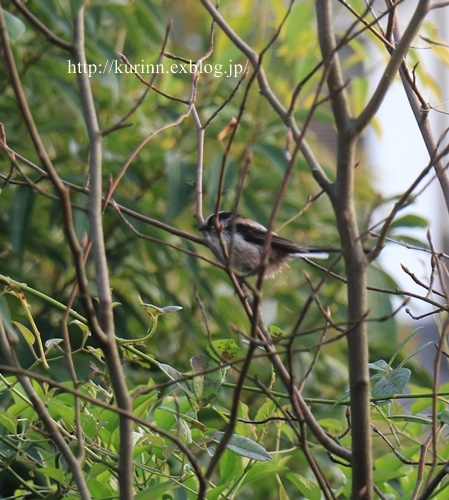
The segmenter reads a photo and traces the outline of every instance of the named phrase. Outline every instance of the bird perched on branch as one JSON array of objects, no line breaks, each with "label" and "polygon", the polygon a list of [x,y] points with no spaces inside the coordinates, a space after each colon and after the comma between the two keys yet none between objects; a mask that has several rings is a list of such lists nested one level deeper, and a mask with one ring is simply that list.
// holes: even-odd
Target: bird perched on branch
[{"label": "bird perched on branch", "polygon": [[[264,247],[268,233],[267,228],[256,222],[241,215],[223,211],[218,213],[218,221],[215,214],[211,214],[206,220],[204,225],[200,226],[199,230],[209,237],[211,249],[222,264],[226,264],[228,257],[234,272],[249,276],[258,273],[264,256]],[[297,257],[328,258],[328,251],[340,251],[336,249],[327,249],[302,246],[271,232],[271,238],[267,264],[265,271],[265,276],[272,276],[282,269],[290,260]],[[224,243],[228,254],[225,258],[222,242]]]}]

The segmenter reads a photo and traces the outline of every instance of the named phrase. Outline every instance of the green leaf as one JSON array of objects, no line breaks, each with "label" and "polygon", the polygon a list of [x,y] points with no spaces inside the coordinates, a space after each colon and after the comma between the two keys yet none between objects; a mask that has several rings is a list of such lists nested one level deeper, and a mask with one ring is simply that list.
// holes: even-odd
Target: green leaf
[{"label": "green leaf", "polygon": [[11,322],[16,326],[26,341],[29,345],[33,345],[34,344],[36,339],[34,335],[27,327],[16,321]]},{"label": "green leaf", "polygon": [[177,417],[181,418],[190,424],[191,427],[199,429],[203,434],[206,430],[206,426],[202,423],[196,419],[186,414],[181,412],[180,413],[178,409],[171,408],[167,406],[163,405],[162,405],[157,409],[159,410],[163,410],[168,412]]},{"label": "green leaf", "polygon": [[444,410],[439,416],[441,421],[446,424],[449,424],[449,410]]},{"label": "green leaf", "polygon": [[182,306],[171,305],[171,306],[160,307],[152,304],[141,302],[142,306],[146,312],[147,311],[150,315],[160,316],[159,315],[167,314],[169,313],[178,311],[183,309]]},{"label": "green leaf", "polygon": [[242,476],[243,470],[243,459],[239,456],[237,456],[229,450],[225,450],[221,458],[219,463],[220,473],[220,477],[225,479],[226,482],[230,482],[234,478],[238,478]]},{"label": "green leaf", "polygon": [[16,416],[10,414],[5,412],[0,412],[0,425],[4,426],[11,434],[16,434],[17,432],[17,427],[18,421],[16,417]]},{"label": "green leaf", "polygon": [[107,470],[108,472],[108,467],[106,464],[102,463],[93,463],[93,464],[90,470],[91,477],[97,477],[106,472]]},{"label": "green leaf", "polygon": [[368,364],[369,368],[373,369],[374,370],[385,372],[387,371],[389,366],[387,362],[386,361],[381,359],[381,360],[376,361]]},{"label": "green leaf", "polygon": [[403,227],[416,228],[416,227],[427,228],[429,223],[426,219],[420,216],[411,214],[406,215],[401,217],[397,219],[391,224],[390,229],[394,229],[399,227]]},{"label": "green leaf", "polygon": [[9,407],[8,412],[9,415],[17,416],[23,416],[23,415],[27,409],[28,410],[31,408],[29,403],[21,401],[19,401]]},{"label": "green leaf", "polygon": [[[227,445],[227,448],[237,454],[250,459],[258,461],[271,461],[272,459],[271,455],[259,444],[252,440],[246,437],[234,434],[229,441]],[[219,444],[225,432],[215,432],[208,435],[211,440]]]},{"label": "green leaf", "polygon": [[245,478],[245,483],[246,485],[252,482],[262,481],[267,479],[267,477],[272,477],[273,474],[283,474],[289,471],[289,468],[285,466],[282,462],[278,461],[264,462],[258,462],[250,469]]},{"label": "green leaf", "polygon": [[289,481],[295,485],[298,490],[299,490],[303,497],[309,500],[321,500],[321,491],[318,485],[310,480],[298,474],[289,473],[285,475]]},{"label": "green leaf", "polygon": [[177,418],[178,423],[179,427],[180,436],[183,442],[190,445],[193,441],[192,437],[192,433],[190,428],[185,420],[181,418]]},{"label": "green leaf", "polygon": [[275,325],[271,325],[268,327],[268,331],[272,340],[274,341],[286,338],[286,333],[280,328]]},{"label": "green leaf", "polygon": [[394,479],[398,478],[403,477],[406,475],[404,471],[398,470],[391,470],[393,471],[385,470],[374,470],[373,473],[375,484],[381,483],[385,483]]},{"label": "green leaf", "polygon": [[392,415],[388,416],[388,420],[403,421],[418,423],[423,424],[432,424],[432,419],[425,417],[418,416],[406,414],[402,414],[404,415]]},{"label": "green leaf", "polygon": [[175,369],[167,364],[160,363],[158,366],[167,376],[176,382],[189,397],[194,397],[194,395],[190,385],[189,381],[185,379],[185,375]]},{"label": "green leaf", "polygon": [[35,195],[33,190],[26,188],[20,188],[15,191],[11,208],[11,222],[10,226],[12,246],[14,250],[17,254],[22,255],[24,244],[30,232],[30,220],[33,212],[33,208],[35,199]]},{"label": "green leaf", "polygon": [[411,374],[410,370],[406,368],[399,368],[388,373],[387,376],[378,381],[373,387],[372,392],[372,396],[377,399],[384,399],[396,394],[400,394],[403,390],[409,379]]},{"label": "green leaf", "polygon": [[26,30],[26,26],[20,19],[15,16],[4,10],[3,9],[3,13],[6,25],[12,43],[22,37]]},{"label": "green leaf", "polygon": [[[134,400],[133,409],[134,414],[138,417],[142,417],[157,400],[157,395],[153,392],[148,394],[144,394],[138,397]],[[147,386],[143,386],[144,391]],[[141,388],[137,388],[138,392]]]},{"label": "green leaf", "polygon": [[114,497],[111,490],[107,487],[105,483],[96,479],[90,479],[88,482],[88,487],[93,499],[94,498],[109,498]]},{"label": "green leaf", "polygon": [[60,483],[62,483],[65,481],[65,477],[64,472],[60,469],[53,467],[40,467],[42,468],[37,468],[36,471],[42,473],[42,474],[51,478]]},{"label": "green leaf", "polygon": [[[157,484],[135,495],[135,500],[147,500],[153,498],[167,498],[168,499],[173,497],[167,493],[174,489],[175,485],[174,481],[168,480],[170,481],[165,481]],[[167,494],[166,497],[162,494]]]},{"label": "green leaf", "polygon": [[48,351],[49,350],[54,347],[55,347],[64,342],[65,341],[61,338],[53,338],[45,341],[45,347]]},{"label": "green leaf", "polygon": [[212,346],[208,346],[207,350],[211,357],[218,362],[230,362],[238,354],[239,348],[235,341],[231,339],[219,339],[212,342]]},{"label": "green leaf", "polygon": [[167,445],[164,439],[158,435],[155,435],[146,433],[142,433],[134,432],[134,456],[137,457],[139,453],[141,453],[142,449],[147,449],[149,446],[157,448],[162,449]]},{"label": "green leaf", "polygon": [[81,329],[83,333],[90,333],[90,331],[88,325],[76,319],[74,320],[73,320],[68,324],[72,325],[73,324],[77,326]]},{"label": "green leaf", "polygon": [[197,354],[190,359],[191,365],[195,376],[192,381],[192,385],[196,400],[200,406],[204,406],[215,400],[220,390],[222,383],[222,376],[220,367],[215,360],[208,356],[201,354]]},{"label": "green leaf", "polygon": [[57,397],[47,402],[48,409],[53,418],[58,421],[63,418],[67,424],[71,425],[75,425],[75,413],[73,399],[72,395],[69,407],[65,401],[58,401],[62,398],[58,395]]},{"label": "green leaf", "polygon": [[332,418],[328,417],[329,418],[320,418],[319,420],[319,424],[328,432],[330,432],[334,434],[341,433],[342,429],[342,422],[336,418]]}]

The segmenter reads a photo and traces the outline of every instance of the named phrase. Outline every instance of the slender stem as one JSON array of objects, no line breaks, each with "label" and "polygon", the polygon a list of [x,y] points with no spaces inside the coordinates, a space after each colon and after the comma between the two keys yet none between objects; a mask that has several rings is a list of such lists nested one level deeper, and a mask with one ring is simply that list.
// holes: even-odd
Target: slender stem
[{"label": "slender stem", "polygon": [[[87,74],[83,72],[78,72],[77,77],[80,90],[84,117],[87,129],[89,141],[89,180],[90,184],[89,207],[90,236],[95,267],[99,304],[99,319],[100,327],[103,333],[99,340],[104,353],[112,385],[118,406],[123,409],[130,412],[132,408],[131,400],[127,389],[115,336],[115,332],[108,266],[103,231],[102,212],[102,135],[99,126],[89,79]],[[133,421],[124,415],[120,415],[119,479],[120,499],[125,500],[132,499],[134,495],[133,488],[134,464],[132,455],[133,449],[132,437],[133,427]],[[79,9],[74,21],[74,47],[73,54],[77,64],[86,65],[84,22],[84,6]]]},{"label": "slender stem", "polygon": [[[90,500],[91,496],[83,474],[82,468],[80,463],[61,434],[55,421],[51,416],[44,403],[35,390],[28,376],[22,370],[16,375],[32,405],[42,421],[52,440],[61,452],[72,474],[77,487],[77,493],[82,500]],[[9,365],[14,368],[20,368],[13,350],[11,347],[2,321],[0,321],[0,350]],[[1,7],[0,5],[0,17],[2,16]]]},{"label": "slender stem", "polygon": [[319,2],[316,9],[317,15],[318,36],[324,64],[327,74],[326,76],[329,93],[331,97],[331,103],[336,125],[339,132],[347,128],[350,117],[349,105],[346,93],[344,89],[345,86],[342,73],[341,68],[333,26],[334,22],[332,12],[332,6],[331,2]]},{"label": "slender stem", "polygon": [[[449,211],[449,173],[447,167],[444,162],[442,154],[438,154],[439,150],[439,145],[435,139],[428,116],[430,110],[428,106],[424,107],[419,99],[414,85],[410,77],[410,73],[404,62],[400,70],[400,75],[409,103],[414,115],[420,131],[434,167],[438,181],[442,190],[447,210]],[[400,36],[399,29],[397,26],[394,31],[396,36]]]},{"label": "slender stem", "polygon": [[[260,64],[259,55],[248,45],[244,41],[230,26],[221,15],[216,8],[209,0],[201,0],[202,4],[227,36],[241,51],[249,60],[254,70],[257,70],[257,79],[261,93],[267,100],[273,109],[284,122],[292,131],[295,141],[299,141],[301,137],[300,131],[291,114],[282,104],[271,88],[265,73]],[[330,181],[305,140],[302,140],[300,149],[310,168],[315,179],[326,192],[330,186]]]},{"label": "slender stem", "polygon": [[[107,129],[102,132],[103,137],[123,127],[127,126],[126,123],[129,119],[137,110],[144,102],[150,91],[154,89],[154,83],[159,73],[155,72],[152,76],[149,82],[146,81],[147,87],[143,93],[132,108],[121,118],[113,125]],[[161,49],[158,56],[155,65],[158,68],[164,53],[168,40],[169,35],[173,27],[173,23],[171,20],[167,25],[165,34]],[[125,62],[128,62],[125,56],[122,55],[122,59],[125,59]],[[135,71],[135,67],[133,67],[129,62],[129,66]]]},{"label": "slender stem", "polygon": [[12,0],[17,9],[42,33],[43,33],[48,40],[55,45],[70,52],[72,48],[71,44],[62,39],[56,35],[29,10],[28,9],[21,0]]},{"label": "slender stem", "polygon": [[[2,11],[0,6],[0,34],[2,41],[5,61],[12,87],[20,110],[37,154],[44,168],[45,174],[50,180],[54,186],[58,194],[64,219],[64,228],[75,266],[78,284],[80,288],[80,297],[88,319],[90,328],[94,332],[98,330],[98,324],[92,301],[89,294],[89,286],[84,267],[82,248],[78,241],[73,222],[72,215],[72,210],[69,191],[64,183],[59,176],[51,160],[43,143],[35,123],[24,92],[11,47]],[[20,158],[20,154],[16,157]]]},{"label": "slender stem", "polygon": [[335,52],[336,44],[333,28],[332,0],[317,0],[316,7],[320,46],[327,69],[327,80],[337,132],[337,179],[329,192],[335,215],[344,257],[347,280],[348,311],[347,315],[348,329],[346,335],[348,347],[348,357],[351,406],[352,491],[351,498],[373,499],[373,467],[370,410],[370,395],[369,356],[367,330],[365,319],[367,312],[367,299],[366,260],[360,239],[354,200],[355,152],[359,129],[352,130],[347,96],[343,89],[343,78],[339,58]]},{"label": "slender stem", "polygon": [[197,221],[201,224],[204,222],[203,217],[203,179],[204,157],[204,146],[205,130],[201,124],[201,120],[197,111],[195,105],[192,109],[192,113],[197,130],[198,141],[197,152],[196,190],[196,207],[195,214]]},{"label": "slender stem", "polygon": [[[80,91],[84,117],[87,129],[89,144],[89,182],[90,186],[89,201],[89,207],[90,237],[93,249],[97,285],[100,307],[100,326],[107,335],[113,335],[114,331],[113,315],[112,314],[110,286],[103,231],[102,215],[102,137],[98,122],[88,76],[85,72],[76,72]],[[76,15],[74,23],[74,55],[76,62],[82,65],[87,65],[84,46],[84,8],[81,8]]]},{"label": "slender stem", "polygon": [[360,115],[353,123],[352,128],[354,133],[360,134],[370,122],[378,110],[386,95],[404,60],[406,54],[423,21],[429,10],[430,0],[420,0],[403,36],[397,45],[395,50],[391,52],[391,57],[377,86],[370,100]]}]

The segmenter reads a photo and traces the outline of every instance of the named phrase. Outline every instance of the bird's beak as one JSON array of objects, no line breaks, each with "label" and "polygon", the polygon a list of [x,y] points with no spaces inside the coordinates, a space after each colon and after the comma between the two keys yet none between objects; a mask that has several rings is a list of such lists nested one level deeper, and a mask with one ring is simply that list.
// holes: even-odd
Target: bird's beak
[{"label": "bird's beak", "polygon": [[200,225],[198,229],[199,231],[203,232],[207,230],[207,226],[204,224],[202,225]]}]

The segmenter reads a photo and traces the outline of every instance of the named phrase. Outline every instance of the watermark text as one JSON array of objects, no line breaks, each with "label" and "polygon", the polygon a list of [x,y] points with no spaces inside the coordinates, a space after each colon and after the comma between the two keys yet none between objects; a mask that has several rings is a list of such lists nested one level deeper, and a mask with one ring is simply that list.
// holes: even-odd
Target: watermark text
[{"label": "watermark text", "polygon": [[90,79],[93,75],[116,74],[133,74],[137,73],[141,75],[150,74],[164,74],[169,73],[178,75],[197,74],[203,74],[210,75],[216,78],[225,77],[229,78],[242,76],[247,70],[249,62],[247,60],[246,65],[235,63],[230,60],[228,64],[209,63],[203,61],[186,63],[182,62],[171,63],[166,65],[161,63],[157,64],[145,63],[143,59],[141,63],[133,64],[129,64],[117,59],[106,60],[102,63],[75,63],[68,60],[68,74],[78,74],[85,73]]}]

